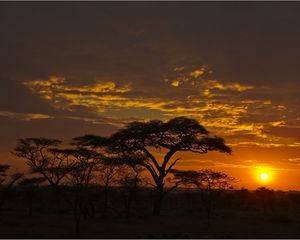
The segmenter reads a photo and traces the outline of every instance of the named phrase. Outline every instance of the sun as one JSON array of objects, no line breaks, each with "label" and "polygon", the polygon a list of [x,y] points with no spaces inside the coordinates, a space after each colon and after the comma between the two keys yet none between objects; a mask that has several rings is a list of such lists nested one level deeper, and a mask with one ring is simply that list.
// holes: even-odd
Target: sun
[{"label": "sun", "polygon": [[265,166],[257,166],[253,172],[253,176],[256,180],[257,183],[264,184],[268,184],[272,182],[273,182],[275,176],[274,173],[273,169],[269,167]]},{"label": "sun", "polygon": [[264,181],[268,180],[269,176],[266,172],[264,172],[260,174],[260,178],[263,182]]}]

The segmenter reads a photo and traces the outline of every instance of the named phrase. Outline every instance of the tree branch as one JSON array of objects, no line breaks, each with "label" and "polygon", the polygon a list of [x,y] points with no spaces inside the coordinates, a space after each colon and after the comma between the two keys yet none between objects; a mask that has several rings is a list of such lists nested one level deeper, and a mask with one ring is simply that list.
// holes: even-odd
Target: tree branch
[{"label": "tree branch", "polygon": [[154,180],[156,183],[158,180],[158,175],[152,165],[148,163],[148,164],[146,163],[140,164],[143,166],[146,168],[147,168]]},{"label": "tree branch", "polygon": [[172,168],[177,162],[178,160],[179,162],[180,158],[178,158],[171,164],[170,165],[166,171],[165,174],[167,175],[170,171]]},{"label": "tree branch", "polygon": [[177,147],[172,148],[170,151],[168,151],[164,158],[164,160],[161,168],[162,168],[164,171],[168,162],[171,158],[177,151]]},{"label": "tree branch", "polygon": [[158,163],[155,157],[144,147],[143,146],[143,150],[151,160],[157,169],[159,172],[161,168]]}]

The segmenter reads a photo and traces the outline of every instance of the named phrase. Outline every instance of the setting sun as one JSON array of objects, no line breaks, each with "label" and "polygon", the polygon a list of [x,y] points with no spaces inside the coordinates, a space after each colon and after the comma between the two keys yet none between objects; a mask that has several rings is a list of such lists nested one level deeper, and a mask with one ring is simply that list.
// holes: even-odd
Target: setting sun
[{"label": "setting sun", "polygon": [[261,180],[265,181],[268,180],[268,174],[264,172],[260,174],[260,176]]},{"label": "setting sun", "polygon": [[253,176],[256,180],[256,183],[259,184],[268,184],[274,181],[275,174],[273,169],[271,167],[267,166],[256,166],[254,171],[253,172]]}]

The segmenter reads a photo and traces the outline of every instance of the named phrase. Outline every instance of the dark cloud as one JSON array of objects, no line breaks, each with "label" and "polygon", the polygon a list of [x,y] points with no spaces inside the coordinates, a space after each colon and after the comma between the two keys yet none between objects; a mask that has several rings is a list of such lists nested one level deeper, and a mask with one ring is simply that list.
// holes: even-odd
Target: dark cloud
[{"label": "dark cloud", "polygon": [[53,108],[49,105],[49,103],[42,99],[38,96],[31,93],[28,88],[16,81],[11,77],[0,77],[0,111],[6,111],[19,112],[28,113],[26,112],[48,114],[54,112]]},{"label": "dark cloud", "polygon": [[269,127],[264,131],[275,136],[281,137],[285,137],[294,139],[298,141],[300,141],[300,128],[298,127],[278,127],[272,126],[274,127]]},{"label": "dark cloud", "polygon": [[115,75],[118,79],[127,78],[139,81],[147,80],[158,81],[157,77],[171,67],[182,64],[186,65],[197,64],[202,61],[212,66],[217,79],[222,78],[226,80],[238,80],[243,83],[254,82],[258,84],[262,81],[266,83],[281,81],[282,76],[286,76],[288,83],[296,78],[298,73],[296,61],[297,45],[300,37],[298,11],[300,7],[298,3],[272,3],[266,4],[257,2],[251,3],[228,3],[230,4],[192,2],[186,3],[102,3],[21,3],[1,3],[1,28],[3,32],[1,52],[6,59],[3,66],[7,66],[10,71],[14,71],[17,66],[20,73],[45,77],[50,73],[56,75],[62,74],[72,77],[89,79],[96,75],[109,76]]},{"label": "dark cloud", "polygon": [[45,119],[25,120],[16,119],[12,118],[0,117],[0,126],[4,126],[0,128],[1,141],[0,146],[13,146],[16,139],[26,137],[42,137],[40,136],[55,138],[63,139],[65,141],[70,141],[74,137],[79,136],[85,134],[97,134],[106,136],[112,134],[117,128],[111,124],[103,123],[94,124],[88,121],[84,121],[81,119],[77,119],[57,118],[53,119],[49,118]]}]

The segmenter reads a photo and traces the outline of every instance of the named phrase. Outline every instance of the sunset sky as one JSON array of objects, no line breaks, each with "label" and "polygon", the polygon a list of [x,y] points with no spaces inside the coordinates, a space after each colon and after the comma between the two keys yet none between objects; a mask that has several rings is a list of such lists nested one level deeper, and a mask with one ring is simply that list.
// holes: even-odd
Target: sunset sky
[{"label": "sunset sky", "polygon": [[[130,121],[155,119],[166,120],[178,116],[194,117],[209,130],[224,138],[234,151],[232,155],[212,153],[206,155],[180,154],[181,160],[176,168],[195,169],[210,168],[224,171],[237,178],[239,186],[253,189],[262,185],[275,189],[300,190],[300,2],[147,2],[0,2],[0,9],[0,137],[0,163],[11,163],[15,168],[24,169],[23,161],[12,156],[8,151],[14,147],[17,138],[44,136],[69,140],[73,137],[85,134],[109,135]],[[263,182],[257,178],[263,171],[270,175],[269,181]]]}]

